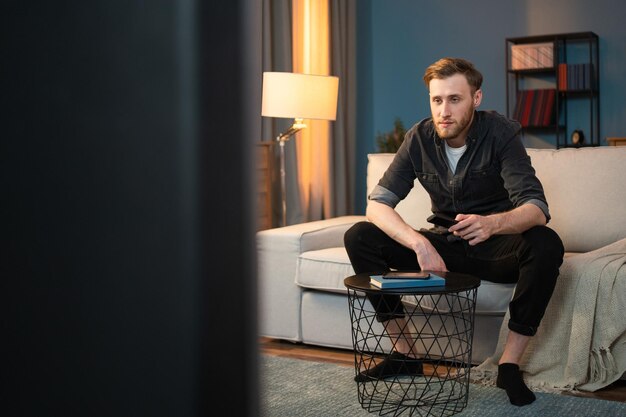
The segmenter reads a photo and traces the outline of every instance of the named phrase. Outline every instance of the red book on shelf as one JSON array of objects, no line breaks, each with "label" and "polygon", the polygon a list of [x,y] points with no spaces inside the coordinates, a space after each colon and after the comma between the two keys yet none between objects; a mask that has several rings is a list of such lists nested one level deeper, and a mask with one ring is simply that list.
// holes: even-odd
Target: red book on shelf
[{"label": "red book on shelf", "polygon": [[544,99],[546,94],[546,90],[541,89],[535,91],[535,96],[533,106],[531,113],[531,126],[541,126],[542,124],[543,117]]},{"label": "red book on shelf", "polygon": [[525,127],[529,126],[530,122],[530,118],[534,97],[534,90],[527,90],[524,92],[526,96],[524,106],[523,113],[520,121],[521,125]]},{"label": "red book on shelf", "polygon": [[549,126],[554,118],[554,111],[556,94],[556,90],[550,89],[552,90],[547,90],[547,96],[546,101],[545,108],[543,112],[543,126]]},{"label": "red book on shelf", "polygon": [[567,64],[563,63],[560,63],[558,69],[558,90],[561,91],[567,91]]}]

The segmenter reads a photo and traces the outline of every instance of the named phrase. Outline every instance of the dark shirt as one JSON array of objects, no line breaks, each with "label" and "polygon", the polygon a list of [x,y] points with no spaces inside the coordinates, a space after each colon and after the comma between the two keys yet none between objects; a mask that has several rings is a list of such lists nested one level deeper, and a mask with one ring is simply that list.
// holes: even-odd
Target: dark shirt
[{"label": "dark shirt", "polygon": [[433,213],[442,213],[454,217],[457,213],[485,215],[504,212],[528,203],[537,205],[549,220],[548,206],[542,187],[520,138],[520,124],[494,112],[474,111],[474,118],[466,139],[467,149],[460,159],[454,173],[449,168],[443,142],[437,134],[431,117],[416,124],[408,131],[402,144],[395,157],[369,198],[394,208],[411,191],[416,177],[430,195]]}]

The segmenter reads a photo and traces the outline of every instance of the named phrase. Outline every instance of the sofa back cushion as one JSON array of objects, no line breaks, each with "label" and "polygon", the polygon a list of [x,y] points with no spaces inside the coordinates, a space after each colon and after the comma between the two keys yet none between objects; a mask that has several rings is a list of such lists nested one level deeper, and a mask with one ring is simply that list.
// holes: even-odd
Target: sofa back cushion
[{"label": "sofa back cushion", "polygon": [[[574,149],[526,149],[529,155],[538,177],[543,184],[552,219],[549,224],[561,237],[568,252],[584,252],[596,249],[626,237],[626,219],[624,215],[626,207],[626,147],[590,147]],[[395,208],[408,224],[417,229],[430,226],[425,220],[431,213],[431,204],[429,196],[417,180],[409,195]],[[367,190],[369,194],[393,159],[394,153],[368,154]]]},{"label": "sofa back cushion", "polygon": [[[415,180],[414,187],[405,199],[396,206],[396,210],[406,222],[414,228],[417,229],[424,227],[428,229],[431,225],[425,220],[432,214],[431,207],[431,201],[429,196],[418,180]],[[367,189],[367,195],[369,195],[380,179],[394,158],[395,154],[389,153],[368,154]]]},{"label": "sofa back cushion", "polygon": [[543,185],[552,218],[549,224],[561,237],[568,252],[584,252],[597,249],[626,237],[626,147],[604,146],[600,147],[553,149],[526,149],[538,176]]}]

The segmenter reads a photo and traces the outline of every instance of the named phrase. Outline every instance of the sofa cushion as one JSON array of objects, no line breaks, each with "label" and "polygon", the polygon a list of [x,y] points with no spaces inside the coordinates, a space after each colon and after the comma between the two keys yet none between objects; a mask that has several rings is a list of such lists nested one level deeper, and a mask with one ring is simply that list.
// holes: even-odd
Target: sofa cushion
[{"label": "sofa cushion", "polygon": [[[500,316],[505,314],[507,310],[515,288],[515,284],[500,284],[482,280],[477,293],[476,308],[476,314],[481,315],[496,315]],[[449,301],[443,296],[439,302],[437,307],[440,312],[444,312],[449,310]],[[420,301],[420,305],[424,308],[428,309],[432,309],[434,305],[432,297],[425,297]]]},{"label": "sofa cushion", "polygon": [[[343,283],[345,278],[355,274],[344,247],[337,247],[306,252],[299,256],[295,281],[298,286],[309,289],[337,293],[346,293],[346,289]],[[508,307],[515,285],[511,284],[497,284],[487,281],[482,281],[478,291],[476,309],[476,314],[489,315],[504,315]],[[433,307],[424,301],[423,307],[428,308]]]},{"label": "sofa cushion", "polygon": [[[404,221],[416,229],[433,227],[425,220],[432,214],[431,207],[431,201],[429,196],[418,180],[414,180],[414,187],[404,200],[403,200],[396,206],[396,210],[404,220]],[[395,155],[391,153],[368,154],[367,181],[367,194],[369,194],[377,184],[392,161]]]},{"label": "sofa cushion", "polygon": [[552,218],[549,224],[559,235],[563,241],[566,251],[583,252],[594,250],[626,237],[626,223],[623,219],[623,213],[626,206],[626,181],[614,179],[626,177],[626,147],[589,147],[576,149],[526,149],[529,155],[538,177],[542,182]]},{"label": "sofa cushion", "polygon": [[354,274],[354,270],[351,265],[346,251],[344,247],[335,247],[326,249],[305,252],[300,255],[298,259],[295,280],[296,285],[306,288],[330,292],[347,293],[346,288],[343,283],[345,278]]}]

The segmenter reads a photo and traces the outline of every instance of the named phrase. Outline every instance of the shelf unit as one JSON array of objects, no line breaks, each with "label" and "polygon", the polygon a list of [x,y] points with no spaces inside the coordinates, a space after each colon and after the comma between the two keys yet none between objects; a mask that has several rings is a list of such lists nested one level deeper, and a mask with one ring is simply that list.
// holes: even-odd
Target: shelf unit
[{"label": "shelf unit", "polygon": [[[600,99],[599,76],[599,37],[593,32],[574,33],[506,38],[506,72],[507,116],[515,119],[515,110],[522,93],[528,94],[528,90],[540,88],[554,90],[554,113],[549,123],[541,126],[533,126],[526,123],[522,129],[522,133],[531,133],[538,136],[545,135],[554,135],[556,148],[590,146],[598,146],[600,142],[600,120],[599,103]],[[529,47],[539,44],[552,45],[552,59],[549,64],[544,62],[530,66],[540,66],[540,68],[519,68],[513,69],[513,45]],[[573,72],[575,64],[591,64],[586,68],[591,70],[585,82],[585,88],[581,89],[561,88],[566,81],[559,69],[561,64],[568,65],[567,70]],[[584,143],[574,144],[570,139],[573,131],[580,129],[584,132]],[[575,124],[567,110],[576,116],[580,115],[580,120]],[[570,110],[571,106],[576,106],[577,113]],[[588,122],[581,119],[588,117]]]}]

